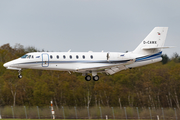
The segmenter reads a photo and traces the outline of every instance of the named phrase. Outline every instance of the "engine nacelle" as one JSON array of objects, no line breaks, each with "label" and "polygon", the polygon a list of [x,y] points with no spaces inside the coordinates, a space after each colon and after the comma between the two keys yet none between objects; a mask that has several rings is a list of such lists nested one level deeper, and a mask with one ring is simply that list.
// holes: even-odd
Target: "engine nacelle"
[{"label": "engine nacelle", "polygon": [[134,62],[135,60],[136,59],[129,55],[131,54],[128,53],[107,53],[107,61],[112,62],[120,62],[124,63],[122,62],[129,64]]}]

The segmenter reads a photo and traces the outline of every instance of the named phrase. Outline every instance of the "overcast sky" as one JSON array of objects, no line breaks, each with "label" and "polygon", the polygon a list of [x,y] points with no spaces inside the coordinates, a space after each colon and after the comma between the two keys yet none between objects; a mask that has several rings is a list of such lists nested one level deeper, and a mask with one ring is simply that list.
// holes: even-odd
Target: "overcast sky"
[{"label": "overcast sky", "polygon": [[0,0],[0,46],[9,42],[13,48],[17,42],[26,47],[33,46],[40,50],[57,51],[68,51],[70,48],[72,52],[85,52],[90,50],[95,52],[100,51],[118,52],[133,51],[139,44],[150,32],[155,26],[165,27],[169,27],[168,33],[165,45],[168,46],[176,46],[176,48],[166,49],[163,53],[171,57],[174,52],[180,53],[179,49],[180,43],[180,1],[176,0]]}]

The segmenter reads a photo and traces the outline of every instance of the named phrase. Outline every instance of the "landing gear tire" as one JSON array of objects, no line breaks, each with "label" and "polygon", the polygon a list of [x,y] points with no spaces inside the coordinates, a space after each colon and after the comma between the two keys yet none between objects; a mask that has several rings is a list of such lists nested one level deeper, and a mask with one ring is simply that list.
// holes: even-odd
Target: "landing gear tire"
[{"label": "landing gear tire", "polygon": [[91,80],[91,76],[89,75],[88,74],[85,78],[86,81],[90,81]]},{"label": "landing gear tire", "polygon": [[21,79],[22,77],[21,73],[20,75],[19,73],[18,78]]},{"label": "landing gear tire", "polygon": [[95,76],[93,76],[93,80],[96,81],[100,80],[99,79],[99,76],[97,75]]}]

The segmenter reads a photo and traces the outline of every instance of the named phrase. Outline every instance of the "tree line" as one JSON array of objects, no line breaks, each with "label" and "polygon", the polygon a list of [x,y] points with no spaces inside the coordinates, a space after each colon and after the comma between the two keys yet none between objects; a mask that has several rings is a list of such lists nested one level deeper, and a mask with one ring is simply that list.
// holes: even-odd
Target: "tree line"
[{"label": "tree line", "polygon": [[29,52],[33,52],[40,51],[33,47],[26,47],[25,49],[23,45],[17,44],[12,48],[9,44],[5,44],[0,47],[0,106],[5,106],[10,105],[17,106],[46,106],[50,105],[50,101],[53,100],[54,104],[57,108],[63,106],[77,106],[81,107],[98,106],[119,107],[121,108],[126,106],[133,107],[152,107],[156,108],[167,107],[171,108],[174,107],[179,108],[180,86],[180,57],[176,52],[171,59],[166,54],[162,55],[163,61],[157,63],[145,66],[127,70],[119,72],[111,76],[108,76],[104,74],[99,74],[101,80],[94,82],[96,81],[85,81],[83,76],[78,73],[72,73],[71,76],[68,72],[52,71],[38,70],[26,69],[22,71],[23,77],[22,79],[18,79],[17,74],[18,76],[18,71],[8,70],[2,66],[3,64],[8,61],[15,59]]}]

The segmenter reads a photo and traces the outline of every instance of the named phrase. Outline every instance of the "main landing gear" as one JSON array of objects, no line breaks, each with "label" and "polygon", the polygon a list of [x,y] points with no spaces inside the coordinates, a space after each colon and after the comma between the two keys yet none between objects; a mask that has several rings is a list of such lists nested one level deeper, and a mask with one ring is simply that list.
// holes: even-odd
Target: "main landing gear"
[{"label": "main landing gear", "polygon": [[[99,77],[100,76],[97,75],[93,76],[93,80],[96,81],[100,80],[99,79]],[[90,81],[91,80],[91,76],[89,75],[88,74],[85,78],[86,81]]]},{"label": "main landing gear", "polygon": [[21,71],[22,70],[17,71],[19,72],[18,78],[21,79],[22,78]]},{"label": "main landing gear", "polygon": [[92,80],[91,79],[91,76],[86,74],[91,73],[93,77],[94,82],[95,81],[98,81],[99,80],[99,76],[97,75],[97,71],[89,71],[87,72],[82,74],[84,77],[85,75],[85,80],[88,81]]}]

